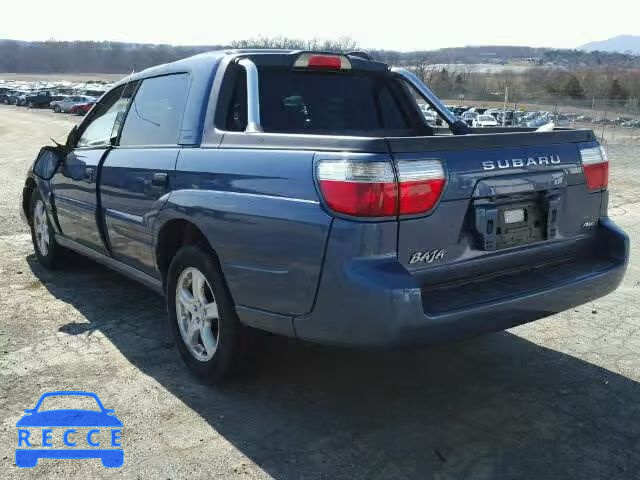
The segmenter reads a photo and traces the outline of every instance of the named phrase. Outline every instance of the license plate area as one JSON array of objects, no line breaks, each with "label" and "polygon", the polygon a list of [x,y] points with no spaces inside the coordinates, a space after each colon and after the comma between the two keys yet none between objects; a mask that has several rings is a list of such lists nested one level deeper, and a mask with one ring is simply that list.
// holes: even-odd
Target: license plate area
[{"label": "license plate area", "polygon": [[479,239],[481,248],[485,250],[497,250],[525,245],[544,241],[555,237],[556,231],[555,225],[558,217],[559,195],[555,192],[541,192],[526,196],[479,199],[475,200],[473,204],[476,235]]},{"label": "license plate area", "polygon": [[523,245],[546,240],[546,213],[540,205],[536,202],[529,202],[510,205],[502,207],[498,207],[498,220],[496,230],[496,249],[506,248]]}]

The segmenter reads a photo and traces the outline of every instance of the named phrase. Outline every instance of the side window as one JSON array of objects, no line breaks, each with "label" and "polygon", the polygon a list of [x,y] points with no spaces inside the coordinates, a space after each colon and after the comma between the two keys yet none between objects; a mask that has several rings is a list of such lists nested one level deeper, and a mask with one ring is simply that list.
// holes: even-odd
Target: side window
[{"label": "side window", "polygon": [[135,90],[136,82],[125,86],[119,87],[112,91],[99,103],[95,107],[91,117],[87,126],[85,126],[77,143],[77,147],[97,147],[109,145],[111,140],[118,132],[128,105]]},{"label": "side window", "polygon": [[151,78],[144,80],[134,98],[124,123],[120,139],[120,146],[137,145],[177,145],[180,127],[188,93],[189,83],[189,74],[176,74],[159,77]]}]

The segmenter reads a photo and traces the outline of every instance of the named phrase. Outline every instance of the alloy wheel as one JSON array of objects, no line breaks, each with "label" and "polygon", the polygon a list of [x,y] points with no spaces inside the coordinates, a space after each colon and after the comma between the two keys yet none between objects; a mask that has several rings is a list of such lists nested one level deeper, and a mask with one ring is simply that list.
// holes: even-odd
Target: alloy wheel
[{"label": "alloy wheel", "polygon": [[45,207],[42,200],[37,200],[35,205],[33,225],[37,247],[39,252],[42,256],[47,256],[49,249],[49,245],[50,241],[49,236],[49,226]]},{"label": "alloy wheel", "polygon": [[176,316],[180,333],[184,342],[192,356],[199,361],[205,362],[211,359],[217,350],[220,325],[218,307],[211,287],[204,274],[194,267],[188,267],[182,271],[178,279],[175,295]]}]

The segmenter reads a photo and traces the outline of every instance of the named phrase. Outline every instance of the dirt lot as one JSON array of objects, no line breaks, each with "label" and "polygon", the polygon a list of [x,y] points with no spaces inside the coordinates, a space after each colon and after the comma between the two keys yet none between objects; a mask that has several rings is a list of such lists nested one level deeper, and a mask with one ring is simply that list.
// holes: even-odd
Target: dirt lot
[{"label": "dirt lot", "polygon": [[[640,233],[640,138],[618,132],[607,144],[611,160],[611,216],[630,233],[633,242],[630,268],[621,288],[606,298],[553,317],[504,332],[430,350],[401,353],[363,353],[310,346],[268,337],[254,374],[220,390],[199,384],[186,370],[161,328],[165,310],[161,298],[87,260],[75,259],[64,269],[51,274],[35,262],[26,228],[18,219],[17,204],[24,172],[39,146],[52,137],[61,139],[77,118],[0,105],[0,452],[0,478],[136,478],[313,479],[640,479],[640,261],[637,243]],[[26,408],[32,408],[41,393],[53,390],[86,390],[96,392],[123,422],[124,467],[116,471],[103,469],[98,460],[41,460],[35,469],[19,470],[14,464],[18,420]]]}]

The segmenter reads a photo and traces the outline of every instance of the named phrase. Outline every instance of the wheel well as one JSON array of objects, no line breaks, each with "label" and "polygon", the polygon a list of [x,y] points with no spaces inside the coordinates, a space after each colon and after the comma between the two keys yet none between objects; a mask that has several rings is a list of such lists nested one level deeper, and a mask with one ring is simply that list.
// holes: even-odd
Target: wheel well
[{"label": "wheel well", "polygon": [[215,254],[208,241],[200,229],[193,224],[185,220],[179,219],[168,221],[162,228],[159,233],[156,251],[156,259],[159,270],[164,280],[168,271],[171,262],[176,253],[182,246],[189,245],[199,245]]},{"label": "wheel well", "polygon": [[31,213],[30,208],[31,199],[33,192],[36,188],[36,183],[32,178],[28,178],[25,184],[25,189],[23,194],[22,203],[22,208],[25,216],[29,221]]}]

